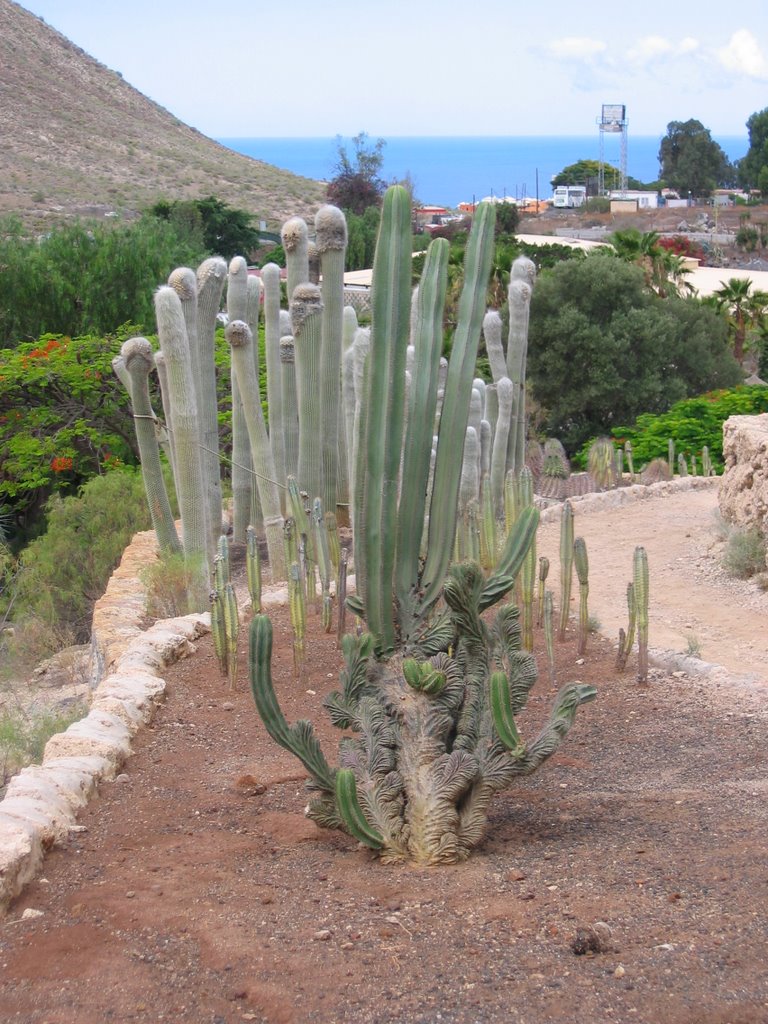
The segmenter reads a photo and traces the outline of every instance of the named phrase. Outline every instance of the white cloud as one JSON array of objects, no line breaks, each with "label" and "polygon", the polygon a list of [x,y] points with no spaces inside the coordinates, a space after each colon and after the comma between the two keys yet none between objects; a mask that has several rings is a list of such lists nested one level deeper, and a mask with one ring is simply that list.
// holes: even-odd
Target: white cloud
[{"label": "white cloud", "polygon": [[657,36],[648,36],[639,40],[626,54],[627,61],[635,65],[641,66],[669,59],[687,56],[699,49],[699,41],[692,37],[686,37],[675,43],[665,37]]},{"label": "white cloud", "polygon": [[726,47],[715,51],[716,58],[723,68],[731,72],[760,80],[768,80],[768,63],[754,35],[746,29],[740,29],[732,35]]},{"label": "white cloud", "polygon": [[565,37],[548,43],[547,50],[550,55],[558,59],[591,62],[605,54],[608,46],[603,41],[586,37]]}]

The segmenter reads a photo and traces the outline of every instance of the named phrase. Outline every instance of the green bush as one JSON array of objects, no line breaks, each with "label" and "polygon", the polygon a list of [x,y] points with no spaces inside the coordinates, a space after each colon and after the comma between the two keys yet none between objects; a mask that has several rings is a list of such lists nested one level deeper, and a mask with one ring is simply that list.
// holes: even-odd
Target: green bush
[{"label": "green bush", "polygon": [[[639,468],[656,458],[668,458],[668,439],[675,441],[675,450],[689,458],[694,454],[700,466],[700,455],[704,446],[708,447],[713,466],[718,473],[723,469],[722,424],[730,415],[748,415],[768,412],[768,388],[760,384],[710,392],[698,397],[679,401],[666,412],[657,415],[647,414],[640,415],[633,426],[617,426],[611,431],[618,445],[631,441],[635,466]],[[579,466],[585,466],[590,442],[587,442],[574,460]]]},{"label": "green bush", "polygon": [[150,529],[151,523],[142,479],[138,470],[120,469],[94,478],[82,487],[77,495],[64,497],[53,495],[46,506],[47,530],[23,551],[20,561],[21,567],[15,586],[12,621],[23,629],[31,621],[52,632],[62,633],[69,631],[75,643],[89,640],[93,605],[102,593],[125,548],[136,531]]},{"label": "green bush", "polygon": [[766,539],[756,527],[746,528],[734,527],[729,533],[723,555],[723,564],[729,574],[740,579],[747,579],[765,572],[766,568]]},{"label": "green bush", "polygon": [[40,762],[48,739],[56,733],[64,731],[71,724],[87,714],[87,706],[81,702],[77,702],[63,710],[54,709],[42,711],[33,711],[25,713],[20,710],[8,709],[0,711],[0,798],[10,778],[26,765]]}]

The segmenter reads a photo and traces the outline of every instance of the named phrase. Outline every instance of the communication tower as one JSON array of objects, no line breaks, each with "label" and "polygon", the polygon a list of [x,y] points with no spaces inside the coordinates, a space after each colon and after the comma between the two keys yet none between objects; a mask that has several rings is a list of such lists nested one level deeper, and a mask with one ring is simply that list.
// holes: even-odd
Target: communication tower
[{"label": "communication tower", "polygon": [[598,121],[599,135],[599,165],[598,194],[602,195],[605,191],[604,170],[604,142],[606,134],[620,134],[620,160],[619,164],[620,180],[619,188],[622,193],[626,192],[627,186],[627,130],[626,107],[622,104],[602,104],[601,115]]}]

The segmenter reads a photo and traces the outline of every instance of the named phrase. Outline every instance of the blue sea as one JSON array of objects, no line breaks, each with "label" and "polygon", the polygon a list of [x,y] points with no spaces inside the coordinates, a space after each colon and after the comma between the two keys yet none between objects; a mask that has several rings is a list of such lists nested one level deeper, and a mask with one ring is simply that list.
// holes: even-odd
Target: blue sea
[{"label": "blue sea", "polygon": [[[403,179],[407,174],[414,183],[416,195],[423,204],[453,207],[464,201],[479,200],[487,196],[549,198],[552,193],[550,180],[565,167],[582,159],[600,160],[600,135],[596,130],[593,136],[391,137],[385,138],[383,176],[386,181]],[[312,179],[327,180],[333,177],[338,149],[338,138],[220,138],[219,142],[236,151]],[[659,175],[658,154],[661,136],[633,136],[629,133],[627,139],[627,174],[643,182],[656,181]],[[748,149],[748,138],[744,136],[714,137],[732,161],[743,157]],[[620,136],[605,133],[602,154],[605,164],[620,165]],[[354,151],[349,139],[341,139],[351,157]]]}]

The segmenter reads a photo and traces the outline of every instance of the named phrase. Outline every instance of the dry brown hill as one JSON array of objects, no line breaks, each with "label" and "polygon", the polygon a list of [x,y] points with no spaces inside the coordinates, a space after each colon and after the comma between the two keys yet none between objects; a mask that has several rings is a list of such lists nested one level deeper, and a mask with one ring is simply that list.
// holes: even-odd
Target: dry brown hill
[{"label": "dry brown hill", "polygon": [[250,158],[234,153],[186,125],[125,82],[118,73],[106,68],[34,15],[10,0],[0,0],[0,214],[17,213],[27,222],[43,222],[74,215],[103,215],[110,211],[129,214],[160,198],[194,198],[212,194],[277,226],[290,215],[312,213],[323,199],[324,186]]}]

